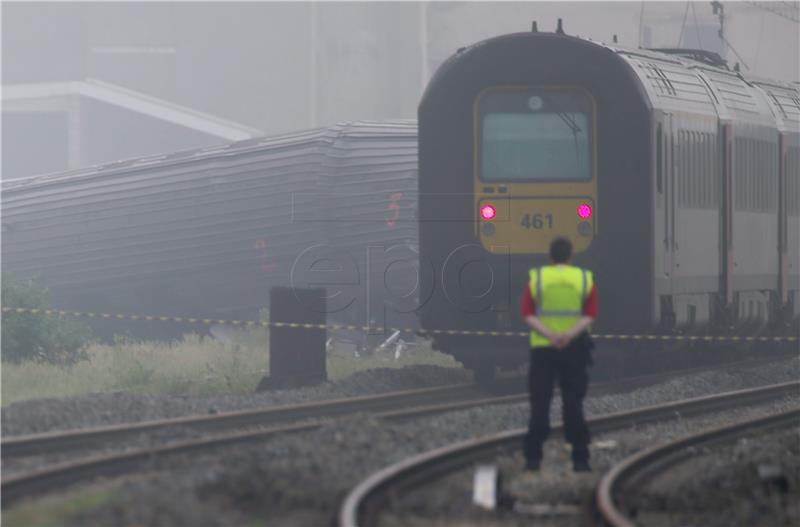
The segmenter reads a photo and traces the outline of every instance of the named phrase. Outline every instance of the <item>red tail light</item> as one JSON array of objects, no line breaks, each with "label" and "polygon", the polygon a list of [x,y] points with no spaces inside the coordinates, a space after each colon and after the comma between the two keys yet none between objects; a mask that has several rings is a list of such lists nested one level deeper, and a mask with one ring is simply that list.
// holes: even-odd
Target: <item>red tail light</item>
[{"label": "red tail light", "polygon": [[583,203],[578,206],[577,211],[578,216],[582,219],[587,219],[591,217],[593,213],[592,207],[589,204]]},{"label": "red tail light", "polygon": [[480,209],[481,216],[484,220],[489,221],[493,219],[496,215],[496,210],[493,206],[489,205],[483,205]]}]

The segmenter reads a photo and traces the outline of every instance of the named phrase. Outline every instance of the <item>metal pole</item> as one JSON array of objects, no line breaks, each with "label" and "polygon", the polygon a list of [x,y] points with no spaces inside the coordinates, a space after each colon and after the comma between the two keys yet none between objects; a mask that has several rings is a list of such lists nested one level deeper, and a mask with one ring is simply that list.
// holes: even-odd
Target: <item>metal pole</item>
[{"label": "metal pole", "polygon": [[421,92],[424,92],[427,82],[429,73],[428,68],[428,3],[423,1],[419,3],[420,28],[419,26],[420,40],[420,56],[421,60],[420,79]]},{"label": "metal pole", "polygon": [[317,126],[318,121],[317,94],[317,56],[316,52],[317,48],[317,2],[313,1],[309,3],[310,7],[310,78],[309,86],[310,94],[310,125],[312,128]]}]

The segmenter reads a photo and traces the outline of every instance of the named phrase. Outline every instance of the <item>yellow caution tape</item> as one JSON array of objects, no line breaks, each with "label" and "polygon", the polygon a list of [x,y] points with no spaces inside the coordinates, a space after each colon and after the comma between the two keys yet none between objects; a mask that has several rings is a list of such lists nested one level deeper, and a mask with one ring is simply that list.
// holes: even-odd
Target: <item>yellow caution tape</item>
[{"label": "yellow caution tape", "polygon": [[[251,327],[264,327],[360,331],[369,332],[383,329],[390,332],[400,331],[422,335],[483,336],[498,337],[528,337],[528,332],[446,329],[394,328],[384,328],[373,326],[323,324],[218,319],[128,314],[116,314],[47,309],[12,307],[2,307],[2,313],[35,314],[51,316],[67,316],[122,320],[136,320],[185,323],[208,325],[229,325]],[[797,336],[723,336],[701,335],[636,335],[614,334],[593,334],[592,338],[599,340],[700,341],[709,342],[792,342],[800,340]]]}]

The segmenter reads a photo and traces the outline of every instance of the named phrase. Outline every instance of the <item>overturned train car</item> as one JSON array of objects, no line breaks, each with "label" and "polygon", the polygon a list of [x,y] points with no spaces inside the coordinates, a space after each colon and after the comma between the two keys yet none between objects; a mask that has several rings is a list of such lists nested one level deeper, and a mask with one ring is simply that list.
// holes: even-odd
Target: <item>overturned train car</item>
[{"label": "overturned train car", "polygon": [[[417,135],[414,121],[347,123],[306,132],[120,162],[72,172],[4,182],[2,200],[2,270],[18,278],[31,278],[49,288],[57,308],[98,312],[253,320],[268,304],[271,286],[327,287],[329,321],[345,324],[415,327],[414,305],[407,305],[415,293],[417,254],[416,198],[417,186]],[[105,332],[127,332],[135,335],[169,336],[191,328],[164,323],[106,323]]]}]

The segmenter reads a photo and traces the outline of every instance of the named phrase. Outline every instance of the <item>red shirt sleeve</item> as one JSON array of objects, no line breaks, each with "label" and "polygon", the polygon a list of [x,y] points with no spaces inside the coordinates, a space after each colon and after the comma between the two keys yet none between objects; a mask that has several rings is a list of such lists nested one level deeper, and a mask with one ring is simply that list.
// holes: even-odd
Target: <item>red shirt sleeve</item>
[{"label": "red shirt sleeve", "polygon": [[527,285],[523,292],[521,300],[521,315],[523,319],[529,316],[534,316],[536,313],[536,306],[534,301],[530,292],[530,287],[531,286]]},{"label": "red shirt sleeve", "polygon": [[584,303],[583,310],[583,315],[597,319],[598,308],[597,295],[597,290],[596,285],[593,285],[591,290],[587,298]]}]

